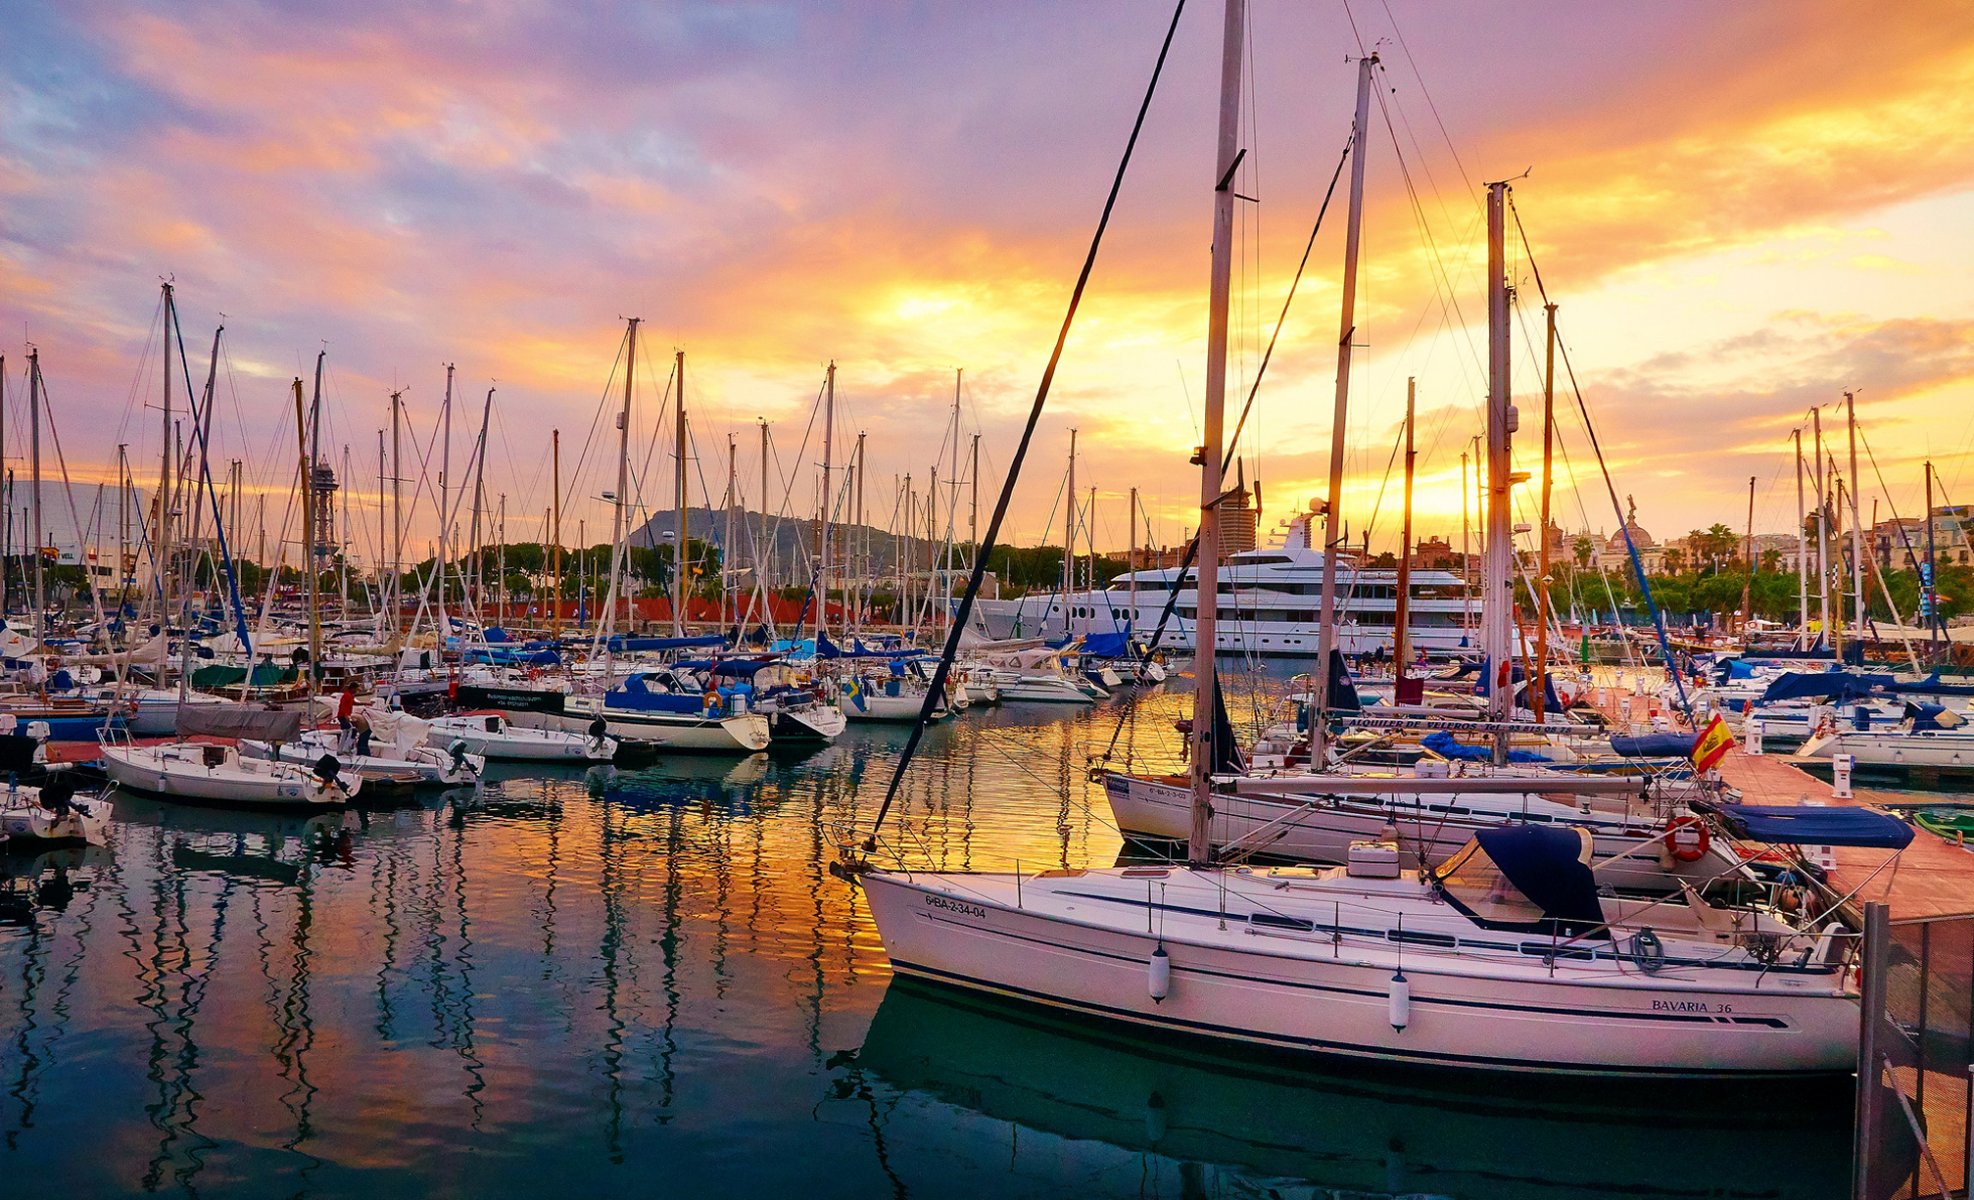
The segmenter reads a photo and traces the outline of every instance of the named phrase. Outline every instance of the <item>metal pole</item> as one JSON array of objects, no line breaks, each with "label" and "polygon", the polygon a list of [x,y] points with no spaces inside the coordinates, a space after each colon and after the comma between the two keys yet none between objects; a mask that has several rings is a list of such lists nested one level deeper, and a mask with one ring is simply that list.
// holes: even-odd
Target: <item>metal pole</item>
[{"label": "metal pole", "polygon": [[[1516,422],[1511,401],[1509,299],[1504,250],[1507,183],[1489,184],[1488,213],[1489,241],[1489,394],[1487,410],[1487,495],[1484,584],[1481,608],[1487,668],[1492,675],[1486,709],[1491,719],[1505,722],[1509,716],[1512,653],[1511,510],[1511,436]],[[1494,736],[1494,759],[1497,765],[1505,764],[1509,737],[1504,728]]]}]

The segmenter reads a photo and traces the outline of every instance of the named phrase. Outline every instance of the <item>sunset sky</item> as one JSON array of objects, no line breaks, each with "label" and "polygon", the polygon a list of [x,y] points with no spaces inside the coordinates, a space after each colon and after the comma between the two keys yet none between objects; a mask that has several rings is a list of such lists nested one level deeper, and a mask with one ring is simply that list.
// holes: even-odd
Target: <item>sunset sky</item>
[{"label": "sunset sky", "polygon": [[[888,520],[894,474],[923,479],[942,438],[956,367],[966,368],[965,429],[984,433],[984,494],[998,488],[1171,11],[1164,3],[958,4],[335,3],[130,5],[71,1],[9,5],[0,69],[0,351],[8,356],[8,459],[18,468],[24,343],[39,346],[72,475],[102,477],[120,440],[154,480],[161,367],[148,346],[162,277],[174,278],[195,377],[222,312],[227,330],[214,456],[243,459],[277,511],[295,466],[289,384],[327,343],[332,440],[352,447],[359,509],[376,493],[376,437],[396,385],[428,438],[450,360],[459,364],[454,471],[465,461],[487,387],[496,386],[487,491],[508,495],[510,540],[539,536],[551,428],[563,430],[568,541],[581,517],[597,540],[616,471],[606,400],[626,316],[644,318],[634,452],[647,506],[670,507],[670,469],[658,400],[673,349],[686,351],[697,504],[722,491],[729,433],[739,435],[745,503],[759,506],[757,417],[767,417],[799,511],[812,511],[815,473],[794,463],[827,360],[839,363],[838,462],[859,430],[870,434],[869,510]],[[1409,375],[1420,381],[1421,533],[1458,534],[1460,449],[1479,429],[1484,377],[1484,181],[1530,172],[1514,193],[1617,482],[1660,538],[1744,515],[1750,475],[1763,531],[1793,523],[1789,431],[1850,388],[1889,494],[1865,465],[1865,502],[1917,511],[1921,460],[1932,456],[1954,501],[1974,501],[1974,73],[1974,7],[1958,3],[1653,3],[1254,0],[1243,174],[1231,394],[1244,394],[1347,133],[1360,43],[1385,58],[1372,123],[1346,510],[1355,536],[1376,516],[1374,546],[1396,536],[1396,484],[1385,481]],[[1167,542],[1192,522],[1198,475],[1186,463],[1201,403],[1220,2],[1191,0],[1018,496],[1011,540],[1038,541],[1057,497],[1070,427],[1080,429],[1079,485],[1099,487],[1098,543],[1124,543],[1126,488],[1140,486]],[[1343,223],[1340,200],[1322,233],[1241,450],[1264,489],[1264,533],[1319,491],[1328,451]],[[1617,521],[1574,414],[1559,425],[1578,483],[1558,488],[1560,522],[1609,531]],[[1539,346],[1517,336],[1521,466],[1539,462]],[[1513,248],[1526,328],[1539,340],[1542,314],[1526,258]],[[413,540],[437,528],[426,502]]]}]

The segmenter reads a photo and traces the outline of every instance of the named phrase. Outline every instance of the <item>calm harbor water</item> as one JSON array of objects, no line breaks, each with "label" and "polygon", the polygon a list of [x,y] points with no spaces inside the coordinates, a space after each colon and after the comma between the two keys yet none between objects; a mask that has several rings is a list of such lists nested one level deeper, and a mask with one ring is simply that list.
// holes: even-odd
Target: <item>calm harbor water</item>
[{"label": "calm harbor water", "polygon": [[[736,1196],[1829,1197],[1846,1194],[1848,1110],[1784,1095],[1638,1094],[1338,1070],[1333,1072],[1143,1040],[893,981],[859,894],[827,873],[838,828],[874,811],[905,734],[858,726],[838,745],[801,758],[675,759],[635,773],[506,771],[478,797],[436,795],[420,806],[299,821],[120,799],[110,848],[9,860],[0,883],[0,1197],[577,1197],[712,1190]],[[901,797],[891,842],[919,862],[954,868],[1109,864],[1120,847],[1086,763],[1117,734],[1117,756],[1169,753],[1188,696],[1161,692],[1087,713],[1012,706],[933,730]]]}]

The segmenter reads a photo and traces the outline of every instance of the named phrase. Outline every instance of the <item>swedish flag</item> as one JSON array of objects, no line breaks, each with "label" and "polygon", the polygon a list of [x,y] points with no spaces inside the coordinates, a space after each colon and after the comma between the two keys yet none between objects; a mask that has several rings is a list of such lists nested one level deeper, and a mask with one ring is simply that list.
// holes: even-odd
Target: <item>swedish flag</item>
[{"label": "swedish flag", "polygon": [[852,702],[860,712],[867,711],[867,703],[864,698],[864,693],[860,680],[853,676],[847,682],[844,689],[844,693]]}]

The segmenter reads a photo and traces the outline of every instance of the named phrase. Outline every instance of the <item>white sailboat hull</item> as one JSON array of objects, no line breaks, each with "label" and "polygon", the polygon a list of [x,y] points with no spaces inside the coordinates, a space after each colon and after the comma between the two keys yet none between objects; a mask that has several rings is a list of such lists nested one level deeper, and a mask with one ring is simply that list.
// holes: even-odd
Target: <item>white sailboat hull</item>
[{"label": "white sailboat hull", "polygon": [[191,752],[204,748],[186,743],[146,747],[105,744],[101,750],[106,773],[119,784],[169,798],[192,800],[200,803],[304,811],[318,811],[345,806],[361,789],[361,779],[343,775],[336,784],[326,785],[298,764],[243,758],[235,752],[219,763],[208,765]]},{"label": "white sailboat hull", "polygon": [[608,735],[645,741],[670,750],[710,753],[745,754],[766,750],[772,735],[766,717],[752,713],[722,717],[613,709],[594,700],[571,697],[562,714],[513,713],[515,723],[576,733],[586,733],[593,720],[603,718]]},{"label": "white sailboat hull", "polygon": [[[1785,976],[1757,971],[1694,973],[1738,976],[1733,986],[1694,982],[1669,969],[1654,975],[1526,955],[1493,971],[1465,970],[1455,955],[1379,941],[1258,933],[1243,919],[1211,920],[1215,908],[1293,910],[1294,898],[1264,887],[1266,898],[1220,897],[1221,873],[1179,871],[1164,879],[1119,878],[1121,872],[1065,872],[1053,877],[871,872],[860,877],[884,945],[897,972],[1141,1027],[1286,1050],[1489,1070],[1632,1076],[1747,1076],[1849,1073],[1854,1067],[1860,1010],[1835,970]],[[1350,909],[1324,900],[1311,915],[1315,921],[1349,926]],[[1169,958],[1164,1000],[1156,1000],[1152,957],[1161,948]],[[1399,1028],[1393,976],[1403,973],[1409,993]],[[1169,904],[1207,913],[1206,919],[1174,917]]]},{"label": "white sailboat hull", "polygon": [[1852,755],[1857,766],[1974,771],[1974,732],[1951,730],[1906,733],[1897,731],[1842,732],[1810,740],[1798,750],[1796,757],[1827,762],[1838,754]]},{"label": "white sailboat hull", "polygon": [[433,719],[426,733],[426,746],[442,751],[448,750],[455,741],[463,741],[468,752],[488,760],[552,762],[609,762],[614,756],[617,744],[608,738],[592,739],[580,734],[518,726],[502,720],[497,730],[488,730],[484,719],[467,717]]}]

